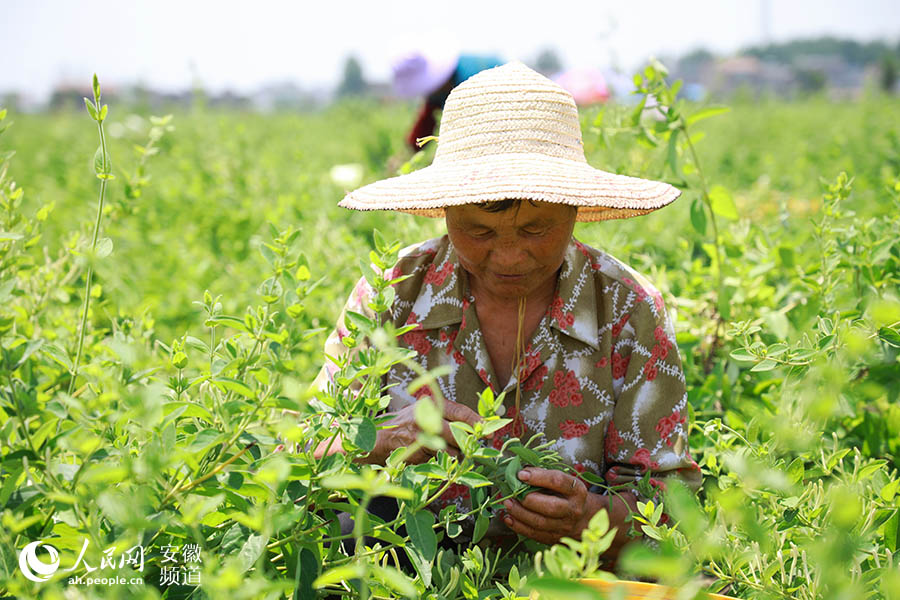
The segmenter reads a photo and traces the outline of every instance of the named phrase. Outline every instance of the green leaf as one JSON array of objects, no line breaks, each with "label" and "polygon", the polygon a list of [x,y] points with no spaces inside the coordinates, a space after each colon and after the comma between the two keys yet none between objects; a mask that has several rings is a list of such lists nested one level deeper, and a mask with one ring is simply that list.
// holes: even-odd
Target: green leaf
[{"label": "green leaf", "polygon": [[316,594],[313,588],[313,581],[317,578],[319,570],[319,561],[316,553],[308,547],[301,547],[298,552],[297,563],[295,578],[295,585],[297,592],[294,600],[316,600]]},{"label": "green leaf", "polygon": [[540,466],[541,464],[541,456],[535,451],[519,444],[513,444],[508,449],[518,457],[525,465]]},{"label": "green leaf", "polygon": [[640,124],[642,114],[648,97],[644,95],[639,102],[632,111],[630,117],[632,127],[638,127]]},{"label": "green leaf", "polygon": [[65,351],[58,346],[52,343],[47,343],[41,348],[41,352],[51,358],[71,372],[73,368],[73,363]]},{"label": "green leaf", "polygon": [[414,414],[418,426],[425,432],[434,435],[439,435],[443,429],[443,419],[441,414],[437,407],[430,397],[425,396],[415,403]]},{"label": "green leaf", "polygon": [[100,110],[99,116],[98,120],[102,122],[106,117],[108,113],[108,105],[104,104]]},{"label": "green leaf", "polygon": [[466,424],[459,421],[452,421],[449,425],[453,436],[458,448],[463,449],[467,447],[471,436],[465,429],[472,429]]},{"label": "green leaf", "polygon": [[259,247],[259,251],[264,258],[270,265],[275,266],[278,259],[275,253],[270,245],[265,243],[261,243]]},{"label": "green leaf", "polygon": [[408,598],[418,598],[418,593],[416,588],[408,577],[393,567],[387,566],[383,567],[376,564],[370,567],[373,577],[381,582],[394,591]]},{"label": "green leaf", "polygon": [[857,480],[862,481],[869,478],[876,472],[880,470],[888,462],[882,459],[878,459],[860,469],[857,475]]},{"label": "green leaf", "polygon": [[900,546],[900,510],[896,510],[894,514],[883,526],[885,547],[892,552],[896,552]]},{"label": "green leaf", "polygon": [[623,550],[620,560],[621,567],[626,571],[641,576],[656,579],[668,578],[673,579],[682,575],[685,571],[686,566],[681,555],[675,553],[674,549],[662,546],[660,552],[655,552],[645,545],[631,544]]},{"label": "green leaf", "polygon": [[687,120],[687,125],[691,125],[703,119],[730,112],[730,107],[707,107],[691,115]]},{"label": "green leaf", "polygon": [[221,389],[233,392],[253,400],[256,396],[253,390],[243,382],[232,378],[220,377],[216,377],[211,380],[215,384]]},{"label": "green leaf", "polygon": [[18,359],[16,363],[13,367],[13,371],[24,365],[30,356],[40,349],[45,344],[45,340],[41,338],[28,341],[22,354]]},{"label": "green leaf", "polygon": [[544,600],[555,600],[564,598],[566,600],[603,600],[605,596],[595,589],[578,582],[550,576],[545,576],[535,579],[528,578],[526,585],[526,591],[537,592],[537,598]]},{"label": "green leaf", "polygon": [[346,311],[346,315],[353,323],[359,327],[370,329],[374,329],[376,325],[375,322],[366,316],[357,312],[351,311]]},{"label": "green leaf", "polygon": [[103,146],[101,145],[96,150],[93,161],[94,170],[97,175],[108,175],[111,170],[109,151],[103,152]]},{"label": "green leaf", "polygon": [[895,348],[900,348],[900,333],[887,327],[883,327],[878,330],[878,335],[881,340],[887,344]]},{"label": "green leaf", "polygon": [[759,363],[754,366],[750,371],[757,372],[763,372],[772,370],[778,366],[778,364],[775,360],[769,359],[765,359]]},{"label": "green leaf", "polygon": [[348,473],[343,473],[322,478],[320,482],[323,488],[339,490],[354,489],[368,490],[372,487],[369,481],[359,475]]},{"label": "green leaf", "polygon": [[513,419],[492,419],[494,420],[484,421],[482,425],[482,437],[488,436],[501,429],[505,426],[513,421]]},{"label": "green leaf", "polygon": [[243,320],[232,316],[221,315],[211,317],[205,321],[204,325],[207,327],[212,327],[216,325],[223,325],[235,329],[249,333],[250,331]]},{"label": "green leaf", "polygon": [[738,361],[745,362],[753,362],[759,359],[758,357],[752,354],[744,348],[735,350],[730,353],[730,357]]},{"label": "green leaf", "polygon": [[413,566],[423,585],[427,588],[432,585],[432,563],[424,558],[416,546],[407,543],[403,549]]},{"label": "green leaf", "polygon": [[446,530],[448,537],[452,538],[456,538],[462,532],[462,528],[460,524],[455,522],[447,523]]},{"label": "green leaf", "polygon": [[834,469],[843,459],[851,450],[850,448],[844,448],[834,453],[828,460],[826,464],[828,470],[830,471]]},{"label": "green leaf", "polygon": [[504,474],[507,484],[515,493],[527,485],[518,479],[518,472],[522,470],[522,461],[517,455],[508,463],[505,469]]},{"label": "green leaf", "polygon": [[446,470],[432,458],[429,462],[420,464],[413,467],[414,471],[427,477],[435,479],[445,479],[449,476]]},{"label": "green leaf", "polygon": [[788,468],[787,473],[790,480],[794,483],[798,483],[802,482],[805,475],[805,470],[804,459],[801,457],[796,457],[791,463]]},{"label": "green leaf", "polygon": [[19,478],[24,469],[24,466],[20,465],[12,468],[9,473],[6,474],[6,479],[0,489],[0,506],[5,506],[7,503],[12,493],[18,486],[19,482]]},{"label": "green leaf", "polygon": [[[900,484],[900,479],[894,479],[882,487],[880,492],[880,496],[883,500],[887,502],[891,502],[894,498],[896,494],[898,487]],[[4,504],[1,500],[0,504]]]},{"label": "green leaf", "polygon": [[94,121],[98,120],[98,115],[97,110],[95,106],[92,101],[85,97],[84,100],[85,105],[89,114]]},{"label": "green leaf", "polygon": [[94,100],[98,105],[101,95],[101,90],[97,74],[94,72],[92,82],[92,89],[94,96]]},{"label": "green leaf", "polygon": [[95,252],[95,256],[98,258],[104,258],[108,256],[112,253],[113,249],[113,243],[111,239],[106,236],[98,241]]},{"label": "green leaf", "polygon": [[408,515],[406,523],[406,528],[412,543],[420,552],[426,561],[430,562],[434,560],[437,548],[437,539],[436,534],[433,528],[435,521],[433,513],[426,509]]},{"label": "green leaf", "polygon": [[312,588],[319,589],[337,583],[364,576],[366,572],[366,567],[362,564],[350,564],[340,566],[329,570],[318,577],[312,584]]},{"label": "green leaf", "polygon": [[21,239],[25,236],[24,235],[16,232],[0,231],[0,242],[5,241],[13,241]]},{"label": "green leaf", "polygon": [[720,185],[715,185],[709,192],[709,197],[711,208],[713,213],[728,219],[735,220],[739,218],[738,212],[732,196],[726,188]]},{"label": "green leaf", "polygon": [[680,177],[678,165],[677,142],[680,131],[676,129],[671,132],[668,143],[667,159],[668,165],[675,177]]},{"label": "green leaf", "polygon": [[690,217],[693,228],[702,235],[705,235],[707,224],[706,210],[705,205],[700,198],[694,198],[690,206]]},{"label": "green leaf", "polygon": [[473,533],[472,543],[477,544],[483,537],[489,528],[489,519],[484,511],[478,513]]},{"label": "green leaf", "polygon": [[495,415],[495,397],[493,391],[490,387],[486,387],[479,396],[478,403],[478,412],[481,417],[487,418]]},{"label": "green leaf", "polygon": [[342,427],[347,433],[349,438],[357,447],[366,452],[371,452],[375,447],[377,436],[377,432],[374,422],[368,417],[354,418]]},{"label": "green leaf", "polygon": [[520,583],[520,575],[517,566],[513,565],[509,572],[508,577],[508,582],[510,587],[513,591],[517,591],[519,587]]},{"label": "green leaf", "polygon": [[482,487],[491,485],[492,483],[489,479],[478,473],[474,472],[469,472],[459,476],[458,482],[472,488]]}]

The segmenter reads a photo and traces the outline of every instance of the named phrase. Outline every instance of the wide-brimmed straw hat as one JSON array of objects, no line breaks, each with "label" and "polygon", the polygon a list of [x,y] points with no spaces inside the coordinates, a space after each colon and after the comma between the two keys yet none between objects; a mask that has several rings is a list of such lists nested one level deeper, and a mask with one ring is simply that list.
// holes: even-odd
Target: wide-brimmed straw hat
[{"label": "wide-brimmed straw hat", "polygon": [[669,204],[679,196],[680,191],[669,184],[605,172],[586,164],[578,114],[572,95],[560,86],[521,63],[515,62],[478,73],[452,90],[444,108],[436,152],[432,165],[412,173],[375,182],[348,193],[338,206],[361,210],[393,210],[432,217],[442,217],[447,206],[513,199],[525,199],[576,206],[578,222],[625,218],[645,214]]}]

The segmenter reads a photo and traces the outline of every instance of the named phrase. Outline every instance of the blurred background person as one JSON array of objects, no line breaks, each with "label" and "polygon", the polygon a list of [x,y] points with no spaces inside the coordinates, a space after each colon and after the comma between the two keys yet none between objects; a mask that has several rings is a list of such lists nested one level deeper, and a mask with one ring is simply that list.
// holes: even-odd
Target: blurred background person
[{"label": "blurred background person", "polygon": [[486,69],[502,65],[505,61],[493,54],[479,54],[461,53],[436,45],[426,50],[414,50],[401,55],[393,63],[393,90],[396,95],[403,98],[411,98],[424,97],[424,102],[411,129],[406,137],[406,145],[415,152],[420,148],[416,140],[433,135],[437,121],[437,112],[443,109],[444,104],[452,89],[470,77]]}]

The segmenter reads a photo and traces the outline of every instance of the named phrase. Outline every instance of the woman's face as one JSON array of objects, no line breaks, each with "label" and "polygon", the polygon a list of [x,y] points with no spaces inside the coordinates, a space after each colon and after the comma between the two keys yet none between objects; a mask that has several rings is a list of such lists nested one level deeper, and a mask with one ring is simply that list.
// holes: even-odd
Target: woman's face
[{"label": "woman's face", "polygon": [[576,208],[565,205],[524,200],[517,205],[501,212],[488,212],[473,204],[446,208],[446,223],[449,237],[455,248],[461,265],[469,274],[473,291],[483,291],[499,299],[532,295],[555,289],[556,274],[562,263],[575,224]]}]

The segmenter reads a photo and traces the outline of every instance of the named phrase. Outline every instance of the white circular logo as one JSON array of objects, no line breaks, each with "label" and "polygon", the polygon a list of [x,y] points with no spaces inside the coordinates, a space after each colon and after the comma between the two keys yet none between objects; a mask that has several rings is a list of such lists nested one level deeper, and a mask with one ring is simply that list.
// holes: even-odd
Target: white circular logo
[{"label": "white circular logo", "polygon": [[53,546],[47,545],[43,546],[49,554],[51,562],[49,564],[41,561],[36,555],[37,549],[41,546],[41,542],[37,541],[27,544],[21,551],[19,557],[19,565],[22,572],[30,581],[41,582],[47,581],[52,574],[55,573],[59,566],[59,558],[57,550]]}]

